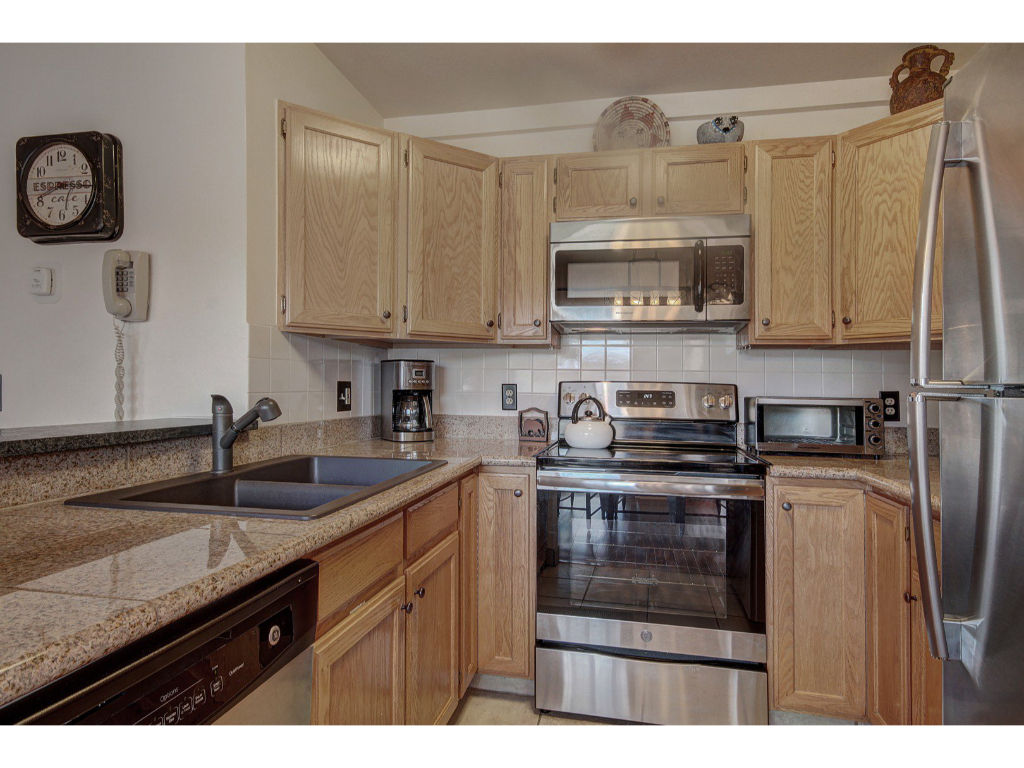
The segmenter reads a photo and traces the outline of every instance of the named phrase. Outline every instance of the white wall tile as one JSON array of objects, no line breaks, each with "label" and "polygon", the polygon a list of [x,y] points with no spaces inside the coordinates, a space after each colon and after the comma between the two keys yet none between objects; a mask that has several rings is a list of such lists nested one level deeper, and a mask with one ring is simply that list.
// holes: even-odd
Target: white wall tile
[{"label": "white wall tile", "polygon": [[500,391],[501,385],[508,382],[508,369],[497,370],[491,369],[485,369],[483,377],[483,391],[486,393],[498,393],[500,400]]},{"label": "white wall tile", "polygon": [[461,390],[466,393],[475,393],[483,391],[483,369],[463,368],[461,374]]},{"label": "white wall tile", "polygon": [[805,372],[795,372],[793,375],[793,394],[796,396],[819,397],[823,395],[823,374],[819,373]]},{"label": "white wall tile", "polygon": [[581,347],[570,347],[559,350],[557,354],[557,369],[567,369],[578,370],[581,366]]},{"label": "white wall tile", "polygon": [[761,350],[738,350],[737,355],[737,371],[744,372],[763,372],[764,368],[764,352]]},{"label": "white wall tile", "polygon": [[854,350],[852,353],[852,369],[854,373],[873,373],[882,371],[882,360],[881,351],[877,350]]},{"label": "white wall tile", "polygon": [[656,347],[648,346],[632,346],[632,354],[631,367],[635,369],[654,370],[657,368],[657,351]]},{"label": "white wall tile", "polygon": [[792,372],[793,368],[793,354],[791,350],[782,350],[770,349],[764,351],[765,369],[766,372]]},{"label": "white wall tile", "polygon": [[610,346],[606,348],[606,362],[605,364],[606,370],[613,370],[620,371],[630,369],[630,348],[627,346]]},{"label": "white wall tile", "polygon": [[683,367],[683,350],[681,346],[668,346],[664,347],[658,346],[658,370],[664,370],[673,371],[677,374],[682,372]]},{"label": "white wall tile", "polygon": [[508,369],[508,358],[509,354],[507,350],[503,349],[497,349],[495,350],[485,350],[484,361],[484,367],[494,369]]},{"label": "white wall tile", "polygon": [[533,393],[541,394],[556,393],[556,378],[554,370],[535,370],[533,373],[533,384],[532,389]]},{"label": "white wall tile", "polygon": [[703,371],[708,371],[710,367],[710,347],[684,346],[682,349],[682,368],[684,372]]},{"label": "white wall tile", "polygon": [[710,369],[713,371],[726,371],[735,372],[737,369],[737,350],[735,346],[714,345],[710,347]]},{"label": "white wall tile", "polygon": [[837,397],[847,397],[852,396],[852,376],[848,373],[824,373],[822,376],[822,387],[824,396]]},{"label": "white wall tile", "polygon": [[816,350],[805,350],[799,349],[793,351],[793,368],[794,372],[822,373],[822,363],[821,352]]},{"label": "white wall tile", "polygon": [[605,365],[605,349],[603,345],[601,346],[585,346],[581,347],[581,369],[585,370],[592,369],[604,369]]},{"label": "white wall tile", "polygon": [[877,397],[879,391],[882,387],[882,373],[854,373],[852,376],[852,395],[858,397]]},{"label": "white wall tile", "polygon": [[[249,358],[249,388],[253,391],[271,391],[271,360],[268,358]],[[268,352],[269,350],[269,335],[268,337]]]},{"label": "white wall tile", "polygon": [[265,358],[269,359],[271,356],[271,334],[272,328],[268,326],[254,325],[249,325],[249,358]]},{"label": "white wall tile", "polygon": [[507,379],[505,383],[511,383],[516,385],[519,392],[530,392],[532,385],[532,371],[528,370],[520,370],[516,369],[507,371]]},{"label": "white wall tile", "polygon": [[509,350],[508,357],[508,368],[525,369],[532,370],[532,352],[529,350],[517,349]]},{"label": "white wall tile", "polygon": [[825,350],[821,352],[822,358],[822,369],[824,373],[848,373],[852,371],[852,352],[847,350]]},{"label": "white wall tile", "polygon": [[790,372],[772,371],[766,371],[764,377],[764,383],[765,395],[770,396],[787,397],[794,395],[793,386],[793,374]]}]

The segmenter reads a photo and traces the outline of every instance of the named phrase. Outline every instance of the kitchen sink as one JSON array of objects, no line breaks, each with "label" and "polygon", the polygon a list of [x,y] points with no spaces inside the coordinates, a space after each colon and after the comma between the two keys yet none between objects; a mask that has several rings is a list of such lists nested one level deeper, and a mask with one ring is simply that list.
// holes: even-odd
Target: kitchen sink
[{"label": "kitchen sink", "polygon": [[290,456],[242,466],[222,474],[205,472],[168,480],[77,497],[66,501],[66,505],[229,515],[234,516],[307,520],[319,518],[446,464],[444,460],[420,460],[364,457],[308,456]]}]

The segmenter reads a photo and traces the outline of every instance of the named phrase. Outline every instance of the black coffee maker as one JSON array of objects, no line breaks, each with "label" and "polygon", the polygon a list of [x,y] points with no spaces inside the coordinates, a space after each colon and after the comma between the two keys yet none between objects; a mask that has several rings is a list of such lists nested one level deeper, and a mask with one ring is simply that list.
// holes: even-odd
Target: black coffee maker
[{"label": "black coffee maker", "polygon": [[398,442],[418,442],[434,440],[432,413],[432,395],[434,372],[434,362],[425,360],[392,359],[382,361],[381,376],[382,439]]}]

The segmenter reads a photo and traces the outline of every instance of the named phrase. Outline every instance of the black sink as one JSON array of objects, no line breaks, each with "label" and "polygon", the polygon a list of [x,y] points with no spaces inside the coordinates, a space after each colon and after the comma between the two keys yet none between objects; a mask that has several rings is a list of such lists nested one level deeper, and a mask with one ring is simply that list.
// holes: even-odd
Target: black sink
[{"label": "black sink", "polygon": [[159,482],[83,496],[67,500],[68,505],[229,515],[236,516],[307,520],[321,517],[444,465],[447,461],[362,457],[292,456],[241,466],[225,474],[201,473]]}]

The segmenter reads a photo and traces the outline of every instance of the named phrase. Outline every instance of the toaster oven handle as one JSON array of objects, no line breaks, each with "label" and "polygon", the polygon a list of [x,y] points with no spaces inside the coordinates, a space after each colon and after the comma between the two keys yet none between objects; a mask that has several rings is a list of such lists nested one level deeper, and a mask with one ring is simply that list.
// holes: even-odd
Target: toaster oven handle
[{"label": "toaster oven handle", "polygon": [[694,247],[693,274],[693,286],[694,306],[695,312],[703,312],[705,303],[705,274],[706,270],[704,241],[698,240]]}]

